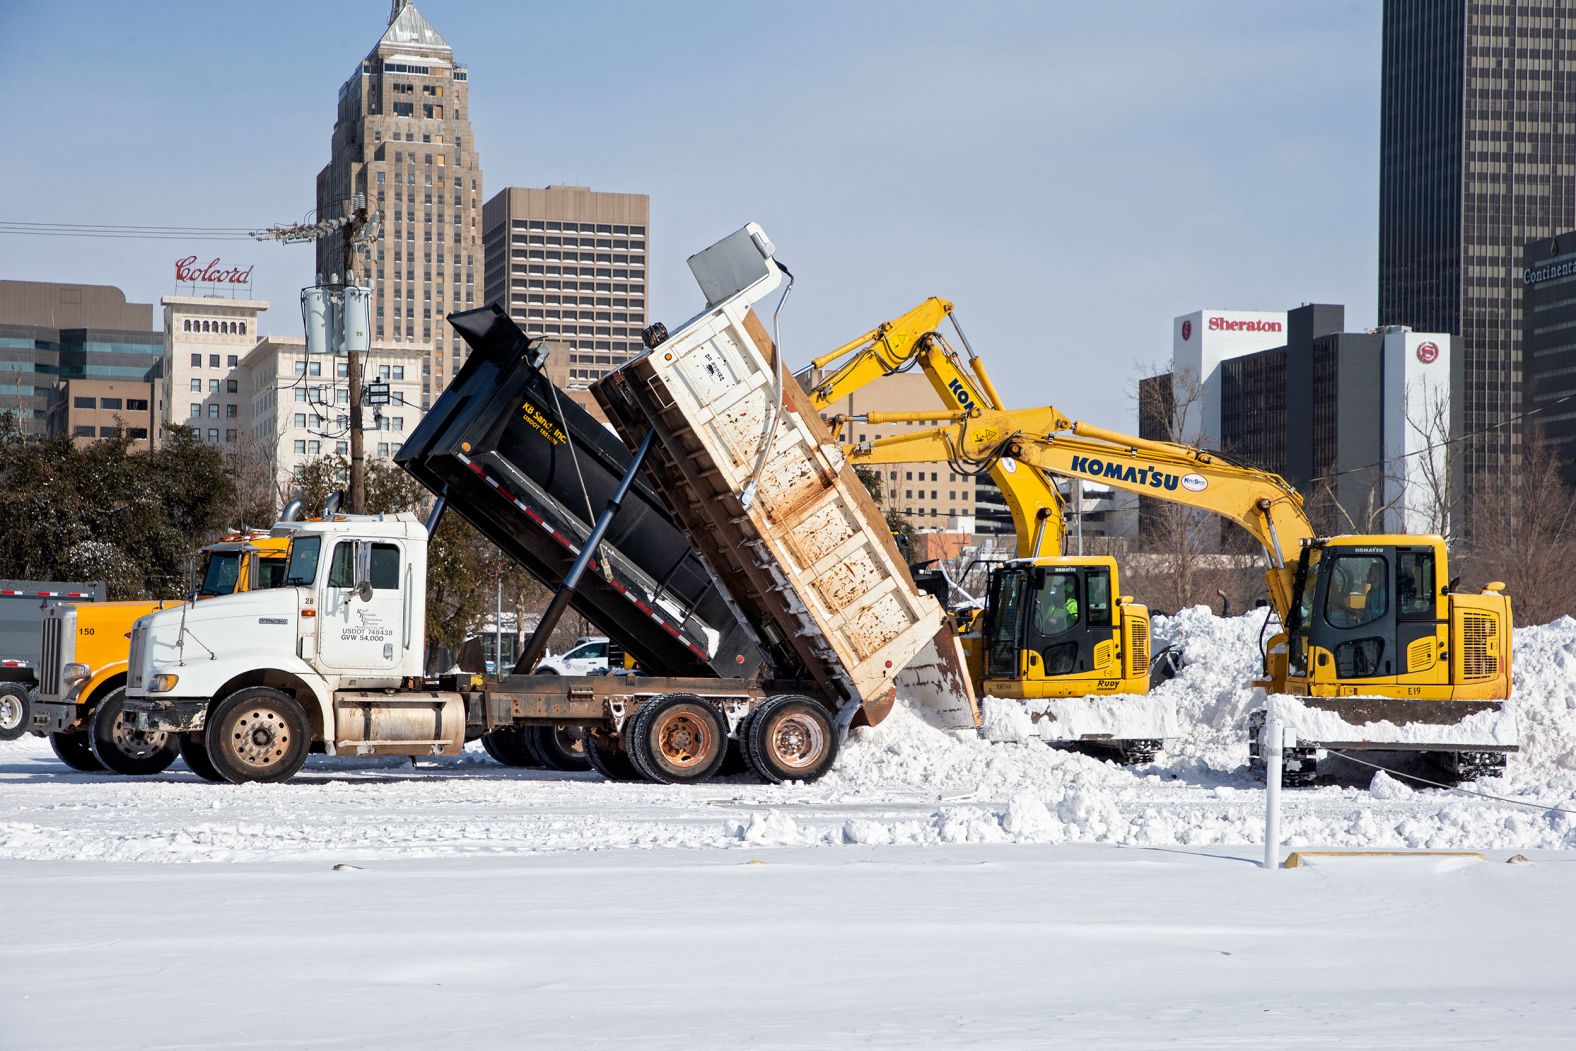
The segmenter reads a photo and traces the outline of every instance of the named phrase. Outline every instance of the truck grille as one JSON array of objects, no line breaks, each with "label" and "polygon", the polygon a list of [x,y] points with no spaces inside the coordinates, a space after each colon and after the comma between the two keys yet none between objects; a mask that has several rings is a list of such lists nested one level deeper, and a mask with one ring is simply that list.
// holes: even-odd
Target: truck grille
[{"label": "truck grille", "polygon": [[1147,619],[1135,618],[1131,626],[1129,654],[1130,676],[1147,675],[1150,657],[1150,643],[1149,624]]},{"label": "truck grille", "polygon": [[1463,674],[1468,679],[1491,678],[1499,673],[1498,636],[1498,619],[1490,615],[1465,611],[1462,616],[1463,638],[1462,642]]},{"label": "truck grille", "polygon": [[40,666],[37,670],[40,696],[54,698],[61,695],[62,667],[64,661],[62,654],[63,619],[57,615],[44,617],[42,628],[42,641]]}]

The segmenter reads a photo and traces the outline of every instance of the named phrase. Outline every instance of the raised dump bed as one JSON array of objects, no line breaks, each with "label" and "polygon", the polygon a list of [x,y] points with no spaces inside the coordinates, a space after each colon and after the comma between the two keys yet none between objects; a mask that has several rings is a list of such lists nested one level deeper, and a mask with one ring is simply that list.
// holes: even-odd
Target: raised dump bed
[{"label": "raised dump bed", "polygon": [[[550,588],[559,586],[631,459],[629,451],[608,428],[554,387],[544,371],[546,349],[528,337],[495,305],[450,316],[450,323],[472,349],[463,367],[403,445],[395,460],[522,566]],[[647,672],[654,675],[771,677],[763,650],[683,531],[675,526],[661,497],[645,481],[637,480],[609,529],[599,558],[574,591],[570,605],[630,652]]]},{"label": "raised dump bed", "polygon": [[[754,223],[689,260],[708,300],[707,309],[668,338],[600,380],[592,391],[631,447],[654,431],[652,482],[758,633],[778,666],[800,665],[849,718],[860,705],[867,720],[877,722],[891,708],[897,674],[934,639],[948,658],[958,653],[939,603],[916,588],[878,508],[798,388],[779,368],[772,343],[750,307],[778,287],[783,276],[764,233]],[[972,724],[975,704],[964,675],[957,675],[956,713]]]}]

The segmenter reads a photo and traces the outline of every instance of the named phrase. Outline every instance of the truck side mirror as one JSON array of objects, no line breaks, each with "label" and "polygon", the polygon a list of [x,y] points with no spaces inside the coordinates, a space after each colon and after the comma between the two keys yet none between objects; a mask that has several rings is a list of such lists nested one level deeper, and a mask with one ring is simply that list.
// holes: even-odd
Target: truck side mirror
[{"label": "truck side mirror", "polygon": [[370,601],[373,596],[373,586],[371,580],[371,544],[366,541],[356,541],[354,548],[354,593],[363,602]]}]

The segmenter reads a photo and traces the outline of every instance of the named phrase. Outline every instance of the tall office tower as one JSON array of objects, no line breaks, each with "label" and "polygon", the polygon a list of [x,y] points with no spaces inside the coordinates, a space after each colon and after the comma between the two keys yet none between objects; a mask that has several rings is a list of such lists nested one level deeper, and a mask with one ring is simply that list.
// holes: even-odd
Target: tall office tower
[{"label": "tall office tower", "polygon": [[1576,227],[1576,17],[1565,0],[1385,0],[1383,18],[1380,207],[1379,323],[1456,336],[1452,360],[1458,433],[1474,435],[1464,446],[1466,494],[1477,479],[1513,460],[1524,429],[1514,421],[1521,409],[1522,251],[1527,242]]},{"label": "tall office tower", "polygon": [[[375,238],[358,253],[357,271],[372,278],[374,342],[413,346],[425,351],[422,382],[424,408],[459,367],[464,346],[443,321],[447,313],[477,306],[483,262],[480,225],[482,180],[468,117],[468,69],[453,62],[452,49],[408,0],[394,0],[387,31],[340,90],[330,163],[317,175],[317,215],[327,219],[345,214],[354,195],[365,194],[368,207],[381,215]],[[341,240],[329,236],[318,243],[318,271],[325,276],[344,272]]]},{"label": "tall office tower", "polygon": [[569,354],[568,380],[573,387],[584,386],[643,350],[641,335],[648,312],[649,198],[646,194],[597,192],[581,186],[550,185],[544,188],[509,187],[496,194],[483,208],[485,259],[484,302],[497,304],[528,333],[562,344]]}]

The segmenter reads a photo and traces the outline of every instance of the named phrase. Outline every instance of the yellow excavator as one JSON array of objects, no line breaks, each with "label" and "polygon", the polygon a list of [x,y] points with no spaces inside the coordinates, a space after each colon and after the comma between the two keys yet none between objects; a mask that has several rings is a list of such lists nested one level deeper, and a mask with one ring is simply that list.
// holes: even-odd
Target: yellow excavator
[{"label": "yellow excavator", "polygon": [[[1456,589],[1441,536],[1392,534],[1318,537],[1296,490],[1280,476],[1186,445],[1142,439],[1069,419],[1052,407],[1016,411],[962,407],[927,415],[945,426],[858,443],[848,450],[851,463],[868,465],[937,460],[978,467],[1005,462],[1213,512],[1239,523],[1264,547],[1268,597],[1281,626],[1265,648],[1263,675],[1255,684],[1271,695],[1290,695],[1305,727],[1288,753],[1284,776],[1290,784],[1312,780],[1319,751],[1383,750],[1430,753],[1448,776],[1464,781],[1503,769],[1507,753],[1516,751],[1513,719],[1507,717],[1511,683],[1511,608],[1502,583],[1492,582],[1475,595]],[[1028,562],[1007,565],[992,574],[979,647],[985,681],[1018,675],[1050,662],[1053,643],[1036,616],[1054,579],[1044,568]]]},{"label": "yellow excavator", "polygon": [[[1000,456],[976,463],[958,462],[941,443],[913,447],[912,461],[945,463],[961,474],[990,477],[1003,494],[1014,520],[1017,562],[1042,582],[1025,613],[1051,641],[1031,652],[1021,666],[982,663],[977,639],[983,610],[977,605],[953,611],[979,695],[1037,701],[1068,699],[1063,703],[1033,705],[1038,736],[1111,748],[1126,762],[1150,761],[1175,723],[1168,704],[1136,698],[1148,693],[1150,682],[1150,622],[1147,608],[1122,595],[1117,561],[1109,556],[1063,556],[1066,533],[1062,499],[1053,480],[1042,471]],[[848,444],[852,415],[873,424],[900,424],[952,419],[952,411],[831,414],[840,402],[876,379],[917,368],[927,378],[939,399],[964,417],[1005,411],[984,364],[963,335],[951,302],[933,296],[901,316],[880,325],[812,361],[797,377],[840,441]],[[965,362],[940,330],[949,320],[968,356]],[[1117,708],[1101,697],[1125,695]],[[906,462],[900,457],[864,463]]]}]

